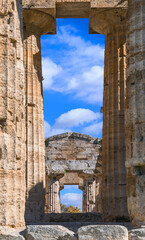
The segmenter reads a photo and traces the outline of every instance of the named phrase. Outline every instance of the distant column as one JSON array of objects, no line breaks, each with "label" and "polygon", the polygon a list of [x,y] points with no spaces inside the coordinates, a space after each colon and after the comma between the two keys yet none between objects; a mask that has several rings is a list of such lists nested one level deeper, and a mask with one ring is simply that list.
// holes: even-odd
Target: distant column
[{"label": "distant column", "polygon": [[23,56],[23,32],[22,5],[22,1],[0,0],[0,225],[17,227],[25,225],[24,219],[25,203],[25,116],[24,93],[24,79]]},{"label": "distant column", "polygon": [[87,179],[86,177],[85,181],[83,195],[83,212],[95,212],[95,208],[96,206],[95,207],[96,193],[96,183],[95,179],[89,179],[91,178]]},{"label": "distant column", "polygon": [[60,187],[59,180],[56,178],[47,178],[46,193],[46,205],[47,213],[59,213],[61,212],[60,203]]},{"label": "distant column", "polygon": [[41,53],[40,34],[33,30],[30,25],[25,24],[24,29],[24,52],[25,74],[25,85],[26,107],[26,157],[27,161],[26,164],[26,212],[25,216],[26,218],[26,222],[32,222],[39,221],[42,216],[44,212],[45,198],[45,148],[44,141],[45,143],[44,134],[44,128],[43,105],[43,99],[42,78],[41,57]]},{"label": "distant column", "polygon": [[128,208],[131,219],[133,223],[138,225],[145,224],[145,2],[141,0],[129,0],[128,25],[129,32],[128,30],[127,49],[128,53],[127,64],[128,62],[127,71],[127,88],[126,121],[126,156],[127,178],[127,186]]},{"label": "distant column", "polygon": [[105,218],[105,220],[112,221],[110,220],[124,219],[128,217],[127,205],[126,186],[125,151],[125,98],[126,76],[126,30],[122,25],[113,29],[108,29],[109,32],[106,33],[105,52],[105,62],[104,85],[103,114],[103,136],[102,155],[103,159],[102,168],[103,173],[102,180],[102,201],[103,205],[102,207]]}]

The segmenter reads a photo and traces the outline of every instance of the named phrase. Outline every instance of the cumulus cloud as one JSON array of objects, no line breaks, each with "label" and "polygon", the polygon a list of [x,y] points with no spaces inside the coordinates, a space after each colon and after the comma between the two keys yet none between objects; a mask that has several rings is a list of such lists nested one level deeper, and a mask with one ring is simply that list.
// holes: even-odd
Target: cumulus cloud
[{"label": "cumulus cloud", "polygon": [[91,125],[89,125],[89,126],[84,128],[84,132],[86,132],[88,134],[94,134],[95,132],[96,135],[101,133],[102,132],[103,122],[98,122],[100,123],[95,123]]},{"label": "cumulus cloud", "polygon": [[71,129],[66,129],[68,128],[62,129],[64,128],[58,128],[54,126],[51,126],[48,122],[44,120],[44,126],[45,138],[59,134],[67,132],[71,132]]},{"label": "cumulus cloud", "polygon": [[97,136],[97,134],[101,133],[102,129],[102,122],[100,122],[102,118],[101,113],[97,112],[94,112],[89,109],[77,108],[79,109],[73,109],[61,115],[55,120],[55,124],[52,126],[46,121],[44,121],[45,134],[45,138],[55,135],[67,132],[71,132],[75,131],[75,127],[80,127],[81,125],[81,133],[85,133],[90,134],[94,136]]},{"label": "cumulus cloud", "polygon": [[73,205],[72,206],[80,208],[82,211],[82,197],[83,197],[81,193],[80,194],[78,193],[67,193],[65,194],[60,197],[61,201],[61,203],[67,206]]},{"label": "cumulus cloud", "polygon": [[100,113],[96,113],[88,109],[85,109],[79,108],[77,109],[73,109],[69,111],[68,112],[63,114],[58,118],[56,120],[55,126],[58,127],[72,127],[80,125],[84,125],[82,124],[90,122],[94,120],[100,119],[101,115]]},{"label": "cumulus cloud", "polygon": [[75,29],[70,26],[61,26],[58,31],[57,36],[48,41],[44,40],[48,47],[55,44],[60,45],[60,51],[57,46],[57,49],[51,57],[52,58],[44,57],[42,64],[43,68],[44,84],[44,89],[48,91],[52,90],[66,94],[72,94],[74,98],[79,99],[88,103],[97,104],[101,105],[103,97],[103,82],[104,48],[98,44],[95,45],[88,41],[87,41],[80,36],[76,29]]}]

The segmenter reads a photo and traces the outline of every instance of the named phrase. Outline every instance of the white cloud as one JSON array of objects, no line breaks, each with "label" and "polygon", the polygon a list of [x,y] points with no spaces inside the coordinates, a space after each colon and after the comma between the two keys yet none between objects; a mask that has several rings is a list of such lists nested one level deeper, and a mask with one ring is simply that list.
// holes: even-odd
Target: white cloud
[{"label": "white cloud", "polygon": [[[77,30],[69,26],[61,26],[58,31],[57,36],[48,41],[44,40],[47,48],[52,45],[57,44],[57,47],[50,59],[50,58],[43,58],[43,65],[44,87],[45,90],[51,90],[63,93],[64,94],[72,94],[74,98],[76,98],[89,103],[102,105],[103,95],[103,78],[104,52],[104,48],[98,44],[95,45],[79,36]],[[61,49],[58,49],[59,45]]]},{"label": "white cloud", "polygon": [[96,134],[96,135],[101,133],[102,131],[103,122],[98,122],[100,123],[95,123],[89,126],[84,128],[84,132],[86,132],[88,134]]},{"label": "white cloud", "polygon": [[61,67],[56,64],[48,57],[47,58],[43,58],[42,60],[42,64],[43,68],[42,67],[42,72],[43,78],[46,80],[43,82],[43,86],[45,90],[50,90],[53,86],[53,78],[59,74],[61,73],[62,69]]},{"label": "white cloud", "polygon": [[82,198],[84,196],[80,193],[81,194],[75,193],[67,193],[65,194],[60,197],[61,201],[61,203],[67,206],[73,205],[72,206],[80,208],[82,211]]},{"label": "white cloud", "polygon": [[47,121],[44,120],[44,126],[45,138],[49,138],[48,137],[63,133],[67,132],[71,132],[71,130],[70,129],[56,128],[55,127],[50,125]]},{"label": "white cloud", "polygon": [[[94,135],[95,136],[96,136],[101,133],[102,129],[102,122],[98,122],[102,119],[101,113],[97,112],[96,113],[92,111],[89,109],[77,108],[79,109],[73,109],[59,116],[56,120],[54,125],[52,126],[46,121],[44,121],[45,134],[45,138],[55,135],[67,132],[73,132],[75,127],[80,127],[81,125],[81,133],[85,133]],[[88,126],[87,127],[88,124],[92,124]]]},{"label": "white cloud", "polygon": [[63,114],[58,118],[56,120],[55,127],[66,127],[64,128],[68,127],[72,127],[82,125],[85,123],[91,122],[91,121],[95,120],[100,119],[101,115],[100,113],[96,113],[88,109],[85,109],[79,108],[77,109],[73,109]]}]

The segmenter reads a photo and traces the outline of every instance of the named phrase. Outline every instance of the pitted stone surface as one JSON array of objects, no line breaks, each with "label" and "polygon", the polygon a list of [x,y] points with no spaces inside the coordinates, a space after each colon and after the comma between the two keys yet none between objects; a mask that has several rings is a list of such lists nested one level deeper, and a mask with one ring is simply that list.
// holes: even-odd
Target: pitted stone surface
[{"label": "pitted stone surface", "polygon": [[128,232],[127,228],[123,227],[124,226],[120,226],[112,225],[113,226],[105,225],[99,225],[93,226],[93,225],[91,226],[87,226],[83,227],[78,230],[78,239],[81,240],[128,240]]},{"label": "pitted stone surface", "polygon": [[32,226],[28,226],[27,228],[26,239],[29,240],[62,240],[77,240],[77,238],[75,236],[74,232],[71,231],[64,227],[59,225],[51,226],[34,225]]},{"label": "pitted stone surface", "polygon": [[0,226],[0,240],[22,240],[26,239],[22,236],[21,236],[19,232],[22,230],[16,229],[5,227]]},{"label": "pitted stone surface", "polygon": [[129,231],[129,240],[145,240],[145,228],[138,228],[140,229],[136,229]]}]

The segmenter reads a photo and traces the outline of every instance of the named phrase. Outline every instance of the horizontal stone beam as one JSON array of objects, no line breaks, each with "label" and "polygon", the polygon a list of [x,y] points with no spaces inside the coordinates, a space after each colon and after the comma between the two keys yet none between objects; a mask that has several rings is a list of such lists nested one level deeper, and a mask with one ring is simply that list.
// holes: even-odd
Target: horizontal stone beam
[{"label": "horizontal stone beam", "polygon": [[94,174],[96,169],[97,160],[95,159],[93,160],[47,160],[46,163],[46,171],[48,175],[53,174],[58,174],[65,173],[67,171],[81,171],[82,173],[89,174]]}]

